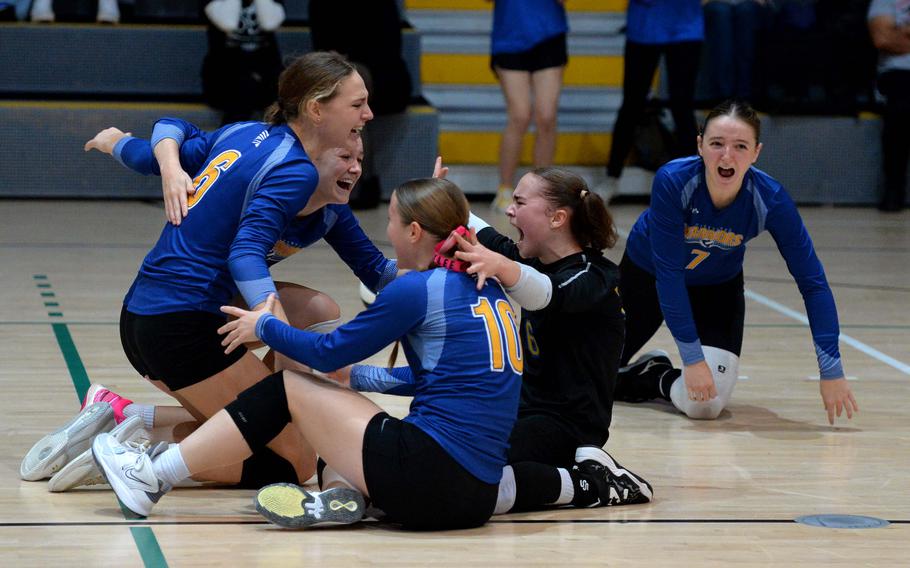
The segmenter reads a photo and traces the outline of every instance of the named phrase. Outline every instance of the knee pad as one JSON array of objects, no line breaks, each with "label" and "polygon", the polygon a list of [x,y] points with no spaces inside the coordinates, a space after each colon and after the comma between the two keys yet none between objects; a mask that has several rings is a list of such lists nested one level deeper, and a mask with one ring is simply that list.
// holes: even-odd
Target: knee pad
[{"label": "knee pad", "polygon": [[260,451],[280,433],[291,420],[282,372],[276,372],[241,393],[237,398],[224,408],[231,417],[254,454]]},{"label": "knee pad", "polygon": [[245,489],[258,489],[273,483],[292,483],[296,484],[300,482],[295,469],[291,463],[268,448],[263,448],[243,462],[241,479],[237,487]]},{"label": "knee pad", "polygon": [[512,466],[508,465],[503,468],[502,477],[499,484],[498,491],[497,500],[493,515],[498,515],[508,513],[514,506],[516,499],[516,485],[514,473]]},{"label": "knee pad", "polygon": [[712,420],[716,419],[729,402],[738,377],[738,367],[739,357],[728,351],[710,346],[703,346],[706,363],[711,370],[717,392],[717,396],[713,399],[703,402],[689,400],[685,382],[683,377],[674,382],[671,388],[671,400],[677,408],[691,418]]}]

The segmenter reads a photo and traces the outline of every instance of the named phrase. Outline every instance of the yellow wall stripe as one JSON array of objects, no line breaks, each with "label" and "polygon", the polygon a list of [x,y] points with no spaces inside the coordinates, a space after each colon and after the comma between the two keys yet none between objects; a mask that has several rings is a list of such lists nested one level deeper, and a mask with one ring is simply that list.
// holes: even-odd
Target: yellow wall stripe
[{"label": "yellow wall stripe", "polygon": [[173,111],[204,111],[208,109],[207,105],[190,103],[120,102],[108,101],[104,102],[98,101],[0,101],[0,108],[28,108],[62,110],[150,110]]},{"label": "yellow wall stripe", "polygon": [[[487,0],[406,0],[404,6],[408,9],[449,10],[490,10],[493,3]],[[567,0],[565,4],[567,10],[571,12],[625,12],[628,4],[628,0]]]},{"label": "yellow wall stripe", "polygon": [[[489,66],[489,54],[435,54],[423,53],[421,60],[421,77],[424,84],[458,84],[491,85],[498,83]],[[621,56],[610,56],[570,55],[569,63],[566,69],[564,83],[570,86],[589,86],[618,87],[622,84],[623,61]]]},{"label": "yellow wall stripe", "polygon": [[[439,139],[439,151],[445,163],[454,164],[497,164],[501,133],[483,132],[441,132]],[[606,164],[612,136],[606,133],[562,133],[558,135],[555,163],[563,165],[584,165],[597,166]],[[534,138],[533,134],[527,134],[523,140],[521,163],[525,165],[532,165],[533,161],[532,151]]]}]

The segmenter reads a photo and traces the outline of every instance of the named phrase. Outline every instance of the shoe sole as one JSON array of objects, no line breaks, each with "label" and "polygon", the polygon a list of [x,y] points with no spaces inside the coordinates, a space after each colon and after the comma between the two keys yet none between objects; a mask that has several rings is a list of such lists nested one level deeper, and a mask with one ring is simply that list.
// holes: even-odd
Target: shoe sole
[{"label": "shoe sole", "polygon": [[672,365],[672,361],[670,360],[669,353],[661,349],[657,349],[644,353],[635,360],[627,365],[619,368],[618,373],[626,372],[635,366],[649,359],[664,358],[668,364]]},{"label": "shoe sole", "polygon": [[[64,492],[77,487],[106,483],[105,478],[97,468],[92,455],[92,449],[89,448],[57,472],[48,482],[48,492]],[[131,440],[136,433],[145,429],[142,420],[139,416],[130,417],[110,431],[110,435],[122,443]]]},{"label": "shoe sole", "polygon": [[102,444],[103,439],[100,436],[93,441],[91,449],[94,462],[104,478],[114,491],[123,506],[138,516],[147,517],[151,510],[151,506],[138,503],[133,496],[133,490],[121,481],[118,476],[109,471],[105,462],[97,456],[103,453],[104,448]]},{"label": "shoe sole", "polygon": [[[296,529],[327,525],[347,525],[360,521],[363,517],[365,506],[363,497],[358,491],[347,488],[334,488],[317,493],[311,493],[296,485],[287,483],[279,483],[266,486],[258,492],[254,500],[257,511],[273,524],[286,528]],[[321,506],[321,514],[317,517],[306,505],[318,501]]]},{"label": "shoe sole", "polygon": [[51,434],[45,436],[34,445],[25,456],[20,466],[20,476],[23,480],[34,481],[48,478],[65,466],[68,462],[89,448],[94,437],[98,434],[112,429],[115,425],[113,409],[106,403],[97,403],[88,406],[67,424]]},{"label": "shoe sole", "polygon": [[641,495],[647,497],[649,501],[653,498],[653,488],[648,482],[633,472],[624,468],[606,452],[602,450],[598,450],[581,447],[577,449],[575,459],[577,463],[589,460],[599,463],[610,470],[613,475],[617,477],[625,475],[633,480],[639,488]]}]

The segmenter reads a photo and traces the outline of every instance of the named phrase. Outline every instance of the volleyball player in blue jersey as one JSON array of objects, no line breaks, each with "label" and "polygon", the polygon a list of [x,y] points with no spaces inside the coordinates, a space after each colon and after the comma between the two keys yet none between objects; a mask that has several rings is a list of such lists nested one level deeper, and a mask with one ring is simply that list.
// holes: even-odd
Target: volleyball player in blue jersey
[{"label": "volleyball player in blue jersey", "polygon": [[[268,270],[269,263],[325,236],[360,278],[376,290],[396,276],[396,263],[385,258],[361,231],[348,207],[331,205],[346,203],[349,188],[320,186],[317,190],[318,173],[311,159],[351,142],[372,114],[367,103],[367,89],[353,66],[338,54],[316,52],[297,59],[280,76],[278,101],[269,112],[268,123],[237,123],[208,134],[177,118],[158,121],[150,143],[125,136],[111,148],[112,154],[135,171],[161,174],[166,183],[194,171],[194,194],[188,199],[186,215],[179,225],[167,223],[155,247],[148,253],[125,300],[121,318],[121,339],[128,358],[139,373],[180,402],[183,408],[134,404],[104,389],[90,390],[86,402],[110,401],[120,422],[133,413],[141,415],[148,428],[189,422],[188,429],[216,413],[245,389],[271,373],[264,363],[243,348],[224,354],[217,330],[226,321],[219,308],[240,292],[248,306],[259,307],[276,289]],[[211,472],[205,479],[239,482],[244,486],[258,487],[273,480],[307,480],[315,470],[315,459],[295,429],[290,428],[245,464],[241,471]],[[26,457],[23,469],[39,471],[43,462]],[[280,300],[275,307],[275,314],[286,320]],[[80,429],[78,418],[64,429]],[[184,215],[171,209],[169,219]],[[83,427],[80,437],[94,433]]]},{"label": "volleyball player in blue jersey", "polygon": [[805,303],[820,371],[820,391],[830,423],[845,410],[848,418],[859,409],[844,374],[838,347],[839,327],[835,303],[822,266],[798,211],[780,183],[753,166],[761,151],[759,118],[747,104],[730,100],[713,109],[706,118],[698,144],[699,156],[672,161],[658,171],[652,187],[651,206],[640,216],[631,231],[620,267],[620,291],[627,317],[623,364],[628,363],[665,320],[682,356],[683,370],[673,368],[665,351],[646,353],[620,372],[615,398],[633,402],[664,398],[693,419],[715,419],[728,404],[737,379],[744,324],[744,288],[742,268],[746,242],[768,229],[798,286]]},{"label": "volleyball player in blue jersey", "polygon": [[241,461],[273,439],[289,422],[309,441],[327,464],[321,475],[326,491],[310,492],[289,483],[266,487],[257,495],[256,507],[272,521],[287,527],[354,522],[363,516],[365,495],[391,519],[411,528],[460,528],[481,525],[492,515],[519,398],[522,356],[514,314],[500,285],[490,280],[479,291],[474,280],[463,272],[431,267],[436,245],[459,226],[468,224],[468,201],[455,185],[443,179],[409,181],[395,190],[389,208],[388,236],[402,268],[413,269],[388,285],[369,308],[352,321],[325,335],[294,329],[268,313],[272,303],[250,312],[227,306],[224,311],[240,317],[223,327],[229,351],[256,337],[285,354],[323,371],[333,370],[366,358],[399,339],[408,361],[408,367],[370,369],[377,380],[393,375],[415,386],[409,415],[402,420],[391,417],[363,395],[310,375],[281,371],[254,385],[178,445],[163,452],[134,453],[105,433],[95,439],[93,451],[116,493],[132,511],[146,515],[165,490],[192,473]]},{"label": "volleyball player in blue jersey", "polygon": [[[649,503],[654,493],[649,483],[616,462],[602,447],[608,440],[613,408],[613,395],[623,341],[624,319],[618,290],[618,267],[603,256],[602,249],[613,247],[616,237],[613,221],[601,198],[589,191],[583,179],[571,172],[557,168],[538,168],[521,178],[506,212],[520,239],[515,243],[472,214],[471,219],[478,243],[458,236],[456,258],[471,263],[466,271],[477,276],[479,285],[494,276],[522,308],[520,334],[524,360],[518,418],[509,438],[508,466],[504,470],[495,513],[563,506],[584,507]],[[357,365],[329,375],[356,390],[411,395],[414,386],[389,376],[378,377]]]}]

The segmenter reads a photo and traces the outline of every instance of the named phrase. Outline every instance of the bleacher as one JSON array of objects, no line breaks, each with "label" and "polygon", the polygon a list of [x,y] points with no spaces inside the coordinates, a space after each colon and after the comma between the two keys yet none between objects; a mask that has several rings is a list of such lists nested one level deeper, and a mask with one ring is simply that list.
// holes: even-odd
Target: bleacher
[{"label": "bleacher", "polygon": [[[218,114],[200,103],[200,66],[207,47],[202,24],[174,24],[188,17],[158,12],[162,24],[102,26],[91,24],[0,24],[0,132],[6,141],[0,156],[0,196],[109,197],[156,197],[161,194],[157,180],[137,177],[102,155],[81,153],[82,143],[97,131],[112,124],[146,137],[156,117],[175,114],[210,130],[218,125]],[[413,79],[413,104],[405,115],[377,118],[368,125],[375,148],[374,161],[386,196],[400,181],[426,175],[438,150],[456,172],[476,172],[470,183],[462,184],[467,192],[490,192],[495,188],[499,138],[505,121],[505,104],[489,65],[490,3],[483,0],[406,0],[403,5],[403,55]],[[797,201],[817,203],[875,203],[882,180],[880,160],[880,120],[866,112],[857,116],[764,116],[762,138],[765,145],[758,165],[783,182]],[[578,170],[591,184],[602,180],[614,121],[621,103],[622,59],[625,0],[573,0],[567,3],[570,21],[569,64],[560,104],[556,163]],[[288,25],[277,34],[285,56],[310,50],[309,29],[304,26],[308,0],[287,0]],[[148,18],[156,16],[148,5],[187,5],[169,0],[135,0],[134,9]],[[531,134],[523,151],[523,164],[531,165]],[[631,191],[646,194],[647,182]]]},{"label": "bleacher", "polygon": [[[110,26],[59,22],[52,24],[0,23],[0,134],[7,141],[0,155],[0,196],[51,197],[156,198],[161,192],[159,180],[138,177],[104,155],[82,153],[83,143],[104,127],[115,126],[143,137],[149,136],[155,119],[173,114],[206,129],[218,128],[221,115],[201,103],[200,65],[207,50],[205,27],[200,24],[151,23]],[[404,27],[401,52],[413,78],[412,104],[403,115],[378,117],[367,125],[369,138],[378,141],[371,156],[385,193],[405,180],[427,175],[437,154],[438,114],[420,96],[420,37],[413,28]],[[285,26],[276,34],[284,57],[311,51],[310,31],[306,26]],[[135,10],[146,10],[143,17],[169,22],[186,19],[185,2],[156,3],[157,11],[137,0]],[[286,2],[289,22],[298,22],[306,15],[307,1]]]}]

